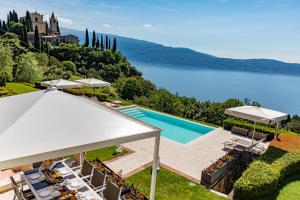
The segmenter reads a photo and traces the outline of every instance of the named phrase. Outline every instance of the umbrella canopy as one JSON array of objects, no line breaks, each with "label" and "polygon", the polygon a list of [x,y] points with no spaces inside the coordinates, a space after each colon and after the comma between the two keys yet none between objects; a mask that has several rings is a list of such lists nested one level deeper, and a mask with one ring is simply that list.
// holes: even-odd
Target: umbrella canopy
[{"label": "umbrella canopy", "polygon": [[97,79],[93,78],[88,78],[90,79],[86,79],[76,80],[76,82],[80,83],[80,84],[92,87],[103,87],[110,86],[110,83]]},{"label": "umbrella canopy", "polygon": [[250,106],[246,105],[247,106],[243,106],[231,108],[225,110],[225,114],[248,120],[259,123],[270,124],[274,124],[287,119],[288,118],[288,114],[268,109],[261,107],[254,106]]},{"label": "umbrella canopy", "polygon": [[82,85],[82,84],[75,82],[67,80],[61,79],[57,79],[59,80],[53,80],[41,82],[41,85],[45,87],[49,87],[54,86],[60,89],[68,88],[72,88],[81,87]]},{"label": "umbrella canopy", "polygon": [[40,91],[8,97],[0,98],[0,145],[1,149],[0,154],[0,170],[27,164],[39,161],[83,152],[95,149],[151,137],[159,137],[160,131],[158,128],[154,127],[123,114],[117,111],[87,99],[62,92],[58,90],[53,89]]}]

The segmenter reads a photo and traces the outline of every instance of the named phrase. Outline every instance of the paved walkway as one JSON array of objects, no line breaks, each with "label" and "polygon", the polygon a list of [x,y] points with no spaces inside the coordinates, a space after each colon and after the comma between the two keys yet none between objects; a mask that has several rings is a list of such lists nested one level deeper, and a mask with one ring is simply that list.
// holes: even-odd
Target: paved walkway
[{"label": "paved walkway", "polygon": [[[230,134],[231,132],[218,128],[211,132],[198,138],[187,144],[183,144],[161,137],[160,150],[160,160],[163,165],[176,171],[194,181],[199,183],[201,178],[201,171],[217,160],[217,159],[226,154],[226,150],[223,150],[224,145],[222,143],[234,137],[238,137],[240,136]],[[154,143],[154,138],[137,141],[124,144],[122,145],[134,151],[134,153],[129,154],[129,155],[113,161],[107,164],[115,171],[122,171],[123,176],[127,176],[130,175],[141,167],[151,163],[153,159]]]}]

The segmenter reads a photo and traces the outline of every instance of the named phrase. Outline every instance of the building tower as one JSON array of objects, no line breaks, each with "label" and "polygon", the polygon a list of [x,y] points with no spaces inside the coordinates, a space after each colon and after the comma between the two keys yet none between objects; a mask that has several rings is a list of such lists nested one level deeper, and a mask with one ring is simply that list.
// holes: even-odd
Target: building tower
[{"label": "building tower", "polygon": [[52,14],[50,18],[50,34],[58,34],[57,27],[57,18],[55,17],[53,11]]}]

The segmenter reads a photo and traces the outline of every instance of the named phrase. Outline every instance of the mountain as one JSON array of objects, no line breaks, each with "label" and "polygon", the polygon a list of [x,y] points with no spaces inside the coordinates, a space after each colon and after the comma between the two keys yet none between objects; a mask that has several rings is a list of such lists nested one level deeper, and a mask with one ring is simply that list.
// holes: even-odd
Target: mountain
[{"label": "mountain", "polygon": [[[116,37],[118,45],[118,50],[122,52],[127,58],[130,61],[142,62],[158,64],[168,64],[169,67],[191,69],[206,69],[227,70],[251,72],[264,73],[293,75],[300,76],[300,64],[296,63],[288,63],[271,59],[238,59],[222,58],[199,52],[193,50],[188,48],[179,48],[169,47],[159,44],[142,40],[113,35],[108,35],[111,37]],[[85,32],[71,29],[61,28],[61,32],[64,34],[73,34],[79,37],[81,42],[84,42]]]}]

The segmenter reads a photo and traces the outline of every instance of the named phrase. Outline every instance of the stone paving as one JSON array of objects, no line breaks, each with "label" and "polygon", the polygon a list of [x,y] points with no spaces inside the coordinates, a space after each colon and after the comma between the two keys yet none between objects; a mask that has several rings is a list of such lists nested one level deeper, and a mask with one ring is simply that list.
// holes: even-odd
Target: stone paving
[{"label": "stone paving", "polygon": [[[161,137],[160,146],[160,162],[164,166],[177,172],[194,181],[199,183],[201,178],[201,171],[217,160],[217,159],[226,154],[223,143],[226,141],[239,136],[230,134],[231,132],[218,128],[209,133],[198,138],[186,144],[183,144]],[[121,158],[108,163],[108,166],[112,168],[115,171],[122,171],[123,176],[131,175],[141,167],[151,163],[153,159],[154,143],[154,138],[137,141],[124,144],[122,145],[132,150],[135,152]]]}]

